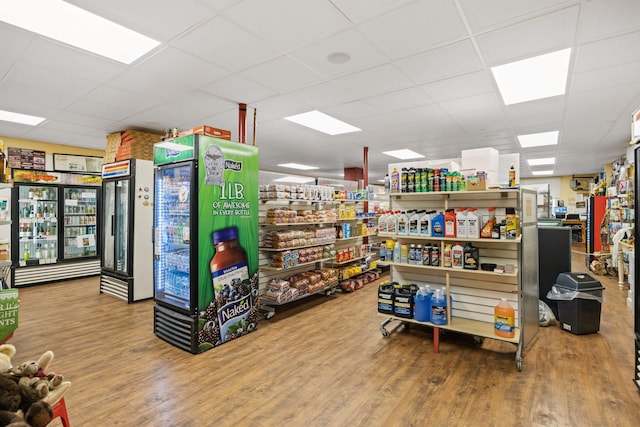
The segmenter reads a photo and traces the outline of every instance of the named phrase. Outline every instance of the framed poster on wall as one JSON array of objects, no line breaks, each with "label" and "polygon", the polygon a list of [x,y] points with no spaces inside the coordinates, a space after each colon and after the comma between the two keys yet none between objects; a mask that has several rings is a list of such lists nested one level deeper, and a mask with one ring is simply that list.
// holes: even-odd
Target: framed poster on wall
[{"label": "framed poster on wall", "polygon": [[8,147],[7,153],[8,167],[12,169],[44,170],[46,170],[46,153],[43,151],[28,149]]},{"label": "framed poster on wall", "polygon": [[100,173],[102,173],[103,158],[95,156],[85,156],[53,153],[53,167],[55,171],[68,172]]}]

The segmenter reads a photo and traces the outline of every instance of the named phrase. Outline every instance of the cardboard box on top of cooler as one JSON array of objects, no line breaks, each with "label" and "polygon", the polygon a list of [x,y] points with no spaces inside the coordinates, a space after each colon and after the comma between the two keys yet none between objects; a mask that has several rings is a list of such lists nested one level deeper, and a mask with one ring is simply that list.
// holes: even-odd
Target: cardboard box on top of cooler
[{"label": "cardboard box on top of cooler", "polygon": [[227,130],[220,129],[209,126],[203,125],[190,129],[179,132],[178,136],[181,137],[193,134],[205,135],[227,140],[231,140],[231,131]]}]

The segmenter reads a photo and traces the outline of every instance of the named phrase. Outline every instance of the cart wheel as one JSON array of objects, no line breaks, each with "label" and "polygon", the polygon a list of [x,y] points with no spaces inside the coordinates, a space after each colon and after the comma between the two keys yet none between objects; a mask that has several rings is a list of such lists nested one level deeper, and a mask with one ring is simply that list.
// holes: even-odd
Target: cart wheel
[{"label": "cart wheel", "polygon": [[483,337],[477,336],[473,336],[473,339],[476,345],[480,346],[482,345],[484,340]]},{"label": "cart wheel", "polygon": [[382,328],[381,326],[380,331],[383,337],[387,338],[390,335],[388,330],[386,330],[383,326]]},{"label": "cart wheel", "polygon": [[265,320],[269,320],[270,319],[274,316],[275,312],[266,312],[264,316]]}]

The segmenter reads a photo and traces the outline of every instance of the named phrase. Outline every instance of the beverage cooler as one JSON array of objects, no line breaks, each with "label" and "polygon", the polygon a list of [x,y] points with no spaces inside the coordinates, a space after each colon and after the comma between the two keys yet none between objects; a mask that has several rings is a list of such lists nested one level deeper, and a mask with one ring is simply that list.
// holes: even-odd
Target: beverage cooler
[{"label": "beverage cooler", "polygon": [[102,204],[103,208],[102,223],[100,292],[125,300],[129,303],[153,297],[153,263],[152,248],[153,192],[153,162],[148,160],[132,159],[103,165],[102,182]]},{"label": "beverage cooler", "polygon": [[[603,249],[603,243],[601,237],[601,227],[602,221],[606,213],[607,203],[607,196],[591,196],[587,199],[586,208],[587,212],[586,219],[586,253],[591,254],[601,252]],[[587,254],[586,265],[589,266],[594,257]]]},{"label": "beverage cooler", "polygon": [[[634,217],[634,253],[633,260],[634,264],[632,270],[633,270],[632,309],[634,321],[635,355],[634,354],[635,368],[634,381],[640,390],[640,298],[637,296],[640,291],[640,256],[635,255],[640,247],[640,215],[635,214]],[[640,171],[638,165],[640,165],[640,148],[635,148],[634,153],[635,166],[633,179],[636,184],[636,188],[640,182]],[[640,206],[638,196],[638,191],[634,191],[634,207]]]},{"label": "beverage cooler", "polygon": [[200,353],[257,329],[258,263],[258,151],[256,147],[201,135],[191,135],[154,144],[154,240],[154,332],[160,338],[190,353]]},{"label": "beverage cooler", "polygon": [[14,170],[14,187],[12,205],[16,207],[12,213],[12,241],[18,243],[12,245],[12,283],[18,287],[100,274],[100,264],[98,257],[97,237],[99,233],[97,226],[97,220],[99,213],[100,178],[92,175],[77,175],[62,173]]}]

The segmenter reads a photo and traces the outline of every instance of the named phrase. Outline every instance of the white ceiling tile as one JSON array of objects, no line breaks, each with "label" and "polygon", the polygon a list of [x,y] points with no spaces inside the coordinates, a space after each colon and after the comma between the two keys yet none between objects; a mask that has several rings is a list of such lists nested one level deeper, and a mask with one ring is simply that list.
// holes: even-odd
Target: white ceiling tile
[{"label": "white ceiling tile", "polygon": [[[171,45],[175,46],[184,51],[192,54],[233,72],[237,72],[272,59],[283,53],[274,49],[264,40],[245,30],[223,17],[216,17],[211,20],[197,27],[172,41]],[[201,40],[207,40],[207,43],[202,43]]]},{"label": "white ceiling tile", "polygon": [[212,94],[229,100],[234,102],[250,104],[267,98],[277,94],[274,90],[268,89],[252,81],[245,78],[238,74],[233,74],[204,87],[201,89]]},{"label": "white ceiling tile", "polygon": [[488,66],[494,66],[570,47],[574,44],[580,8],[576,6],[521,23],[487,33],[476,37],[480,51]]},{"label": "white ceiling tile", "polygon": [[228,75],[228,72],[214,65],[174,48],[168,47],[142,62],[128,68],[126,72],[109,82],[109,85],[125,90],[153,97],[161,97],[167,100],[182,93],[207,85]]},{"label": "white ceiling tile", "polygon": [[41,88],[6,80],[0,83],[0,109],[3,109],[20,113],[33,115],[41,117],[46,117],[51,113],[56,111],[76,101],[76,97],[57,92],[53,92]]},{"label": "white ceiling tile", "polygon": [[270,115],[281,119],[288,116],[298,114],[309,111],[309,106],[299,102],[287,96],[279,95],[267,99],[256,102],[254,105],[258,110],[260,112],[264,112]]},{"label": "white ceiling tile", "polygon": [[428,96],[418,88],[409,88],[397,91],[371,97],[365,99],[365,101],[375,107],[378,112],[388,112],[424,106],[432,103]]},{"label": "white ceiling tile", "polygon": [[258,35],[263,39],[271,43],[277,48],[287,52],[310,43],[324,36],[347,29],[350,25],[349,21],[327,0],[281,0],[276,4],[259,0],[246,0],[222,13],[238,24]]},{"label": "white ceiling tile", "polygon": [[463,98],[470,96],[478,95],[491,92],[495,92],[495,88],[489,74],[485,71],[478,71],[467,74],[437,81],[423,85],[421,88],[433,101],[440,102]]},{"label": "white ceiling tile", "polygon": [[581,72],[595,70],[610,67],[616,65],[640,61],[640,49],[637,48],[640,44],[640,30],[632,33],[617,37],[613,37],[605,40],[580,45],[577,50],[575,65],[575,72]]},{"label": "white ceiling tile", "polygon": [[340,87],[331,82],[326,82],[311,86],[289,93],[288,96],[293,99],[301,103],[318,108],[325,108],[354,101],[358,99],[357,95],[351,91]]},{"label": "white ceiling tile", "polygon": [[366,19],[376,16],[381,16],[385,15],[389,12],[415,0],[396,0],[392,1],[386,0],[332,0],[332,3],[342,11],[352,22],[359,23]]},{"label": "white ceiling tile", "polygon": [[0,40],[2,40],[2,53],[0,56],[0,76],[4,76],[6,72],[10,69],[14,62],[18,60],[27,50],[26,50],[30,43],[34,38],[33,34],[19,29],[4,23],[0,21]]},{"label": "white ceiling tile", "polygon": [[351,102],[331,107],[325,109],[325,113],[341,119],[350,123],[355,120],[364,117],[366,117],[378,114],[378,112],[372,105],[367,103],[362,100]]},{"label": "white ceiling tile", "polygon": [[425,52],[397,61],[396,66],[416,84],[422,84],[477,71],[482,69],[482,65],[470,40],[468,39]]},{"label": "white ceiling tile", "polygon": [[500,100],[494,93],[477,95],[461,99],[443,102],[439,104],[440,108],[450,116],[454,120],[462,126],[467,129],[479,130],[484,128],[487,123],[492,123],[497,122],[502,124],[497,128],[502,129],[507,128],[504,116],[503,106]]},{"label": "white ceiling tile", "polygon": [[240,73],[245,77],[253,81],[279,93],[284,93],[298,89],[318,82],[322,79],[318,74],[287,56],[282,56],[268,62],[246,70]]},{"label": "white ceiling tile", "polygon": [[5,78],[7,83],[32,86],[32,87],[61,94],[65,97],[79,98],[86,95],[97,86],[96,82],[59,72],[48,70],[22,62],[17,62],[12,68]]},{"label": "white ceiling tile", "polygon": [[448,0],[434,0],[430,1],[417,1],[363,23],[359,27],[361,32],[376,43],[390,58],[395,59],[433,47],[464,38],[467,34],[456,8],[455,3]]},{"label": "white ceiling tile", "polygon": [[[53,121],[59,121],[67,123],[78,123],[95,128],[105,128],[112,124],[115,121],[104,117],[92,116],[85,113],[80,113],[64,110],[51,113],[47,118]],[[111,132],[102,132],[105,134]]]},{"label": "white ceiling tile", "polygon": [[[336,77],[382,64],[388,62],[387,57],[366,38],[353,29],[351,29],[328,37],[290,53],[289,55],[324,76],[331,77]],[[351,58],[348,62],[340,64],[331,63],[328,59],[329,54],[340,52],[349,54]]]},{"label": "white ceiling tile", "polygon": [[516,133],[519,134],[524,134],[559,130],[562,122],[563,113],[566,106],[567,97],[558,96],[530,102],[526,102],[510,105],[505,108],[507,116]]},{"label": "white ceiling tile", "polygon": [[149,107],[161,98],[155,98],[155,99],[132,92],[127,91],[113,87],[103,85],[103,86],[98,87],[84,98],[84,101],[103,104],[114,107],[134,110],[145,109]]},{"label": "white ceiling tile", "polygon": [[621,117],[640,91],[640,82],[634,84],[590,91],[573,94],[569,96],[567,102],[568,106],[565,118],[567,122],[572,124],[590,122],[609,122],[614,123]]},{"label": "white ceiling tile", "polygon": [[172,0],[111,0],[107,1],[97,0],[66,0],[69,2],[113,21],[126,27],[162,42],[166,42],[199,22],[206,20],[215,15],[216,11],[200,2],[192,0],[180,0],[179,6]]},{"label": "white ceiling tile", "polygon": [[483,0],[484,1],[470,0],[459,0],[461,6],[472,30],[475,32],[487,31],[486,30],[515,23],[531,17],[559,9],[568,5],[577,3],[577,1],[569,1],[547,0],[525,1]]},{"label": "white ceiling tile", "polygon": [[582,92],[616,86],[632,84],[638,80],[638,74],[640,70],[640,61],[637,61],[605,68],[597,69],[592,71],[578,72],[574,73],[569,89],[569,93],[573,93]]},{"label": "white ceiling tile", "polygon": [[40,125],[40,129],[47,130],[64,132],[68,134],[72,134],[89,135],[98,130],[94,127],[83,125],[78,122],[65,122],[57,120],[49,120]]},{"label": "white ceiling tile", "polygon": [[636,31],[638,27],[638,17],[640,17],[640,3],[636,0],[617,0],[613,2],[606,0],[591,0],[581,3],[581,20],[580,35],[583,42],[589,42],[630,31]]},{"label": "white ceiling tile", "polygon": [[381,66],[344,77],[336,79],[335,82],[343,88],[353,91],[361,97],[364,98],[398,90],[413,86],[410,80],[408,79],[389,63]]}]

